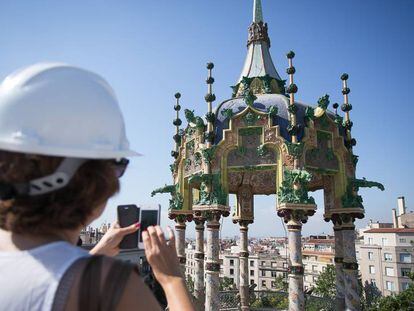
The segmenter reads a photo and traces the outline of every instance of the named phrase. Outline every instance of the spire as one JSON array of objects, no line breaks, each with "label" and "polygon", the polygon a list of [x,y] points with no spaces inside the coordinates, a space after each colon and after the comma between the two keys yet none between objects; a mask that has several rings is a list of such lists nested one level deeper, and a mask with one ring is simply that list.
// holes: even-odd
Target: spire
[{"label": "spire", "polygon": [[254,0],[254,5],[253,18],[253,22],[256,23],[263,22],[263,16],[261,0]]},{"label": "spire", "polygon": [[263,18],[262,5],[261,0],[254,0],[253,13],[253,21],[248,30],[249,35],[247,44],[248,48],[248,51],[244,66],[236,86],[233,87],[233,96],[239,96],[245,94],[250,87],[250,83],[257,78],[260,80],[259,87],[257,82],[253,83],[254,87],[250,90],[255,94],[266,93],[275,93],[284,94],[284,82],[279,75],[275,67],[269,51],[270,45],[270,40],[268,34],[268,28],[267,23],[264,23]]}]

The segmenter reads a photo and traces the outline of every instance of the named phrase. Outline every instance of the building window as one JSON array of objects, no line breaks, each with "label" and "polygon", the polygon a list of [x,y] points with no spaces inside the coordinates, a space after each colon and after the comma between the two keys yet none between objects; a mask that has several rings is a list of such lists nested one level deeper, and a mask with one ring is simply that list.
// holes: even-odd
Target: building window
[{"label": "building window", "polygon": [[317,281],[317,277],[315,276],[312,277],[313,282],[316,282]]},{"label": "building window", "polygon": [[407,290],[409,286],[409,283],[407,282],[402,282],[401,284],[402,290]]},{"label": "building window", "polygon": [[401,276],[404,277],[409,277],[410,273],[411,273],[411,269],[409,268],[401,268]]},{"label": "building window", "polygon": [[262,276],[266,276],[266,271],[264,270],[262,270],[261,273]]},{"label": "building window", "polygon": [[404,238],[400,238],[399,241],[401,243],[406,243],[406,239]]},{"label": "building window", "polygon": [[371,285],[377,286],[376,285],[376,280],[375,279],[371,279],[370,281]]},{"label": "building window", "polygon": [[394,269],[391,267],[385,267],[385,275],[388,276],[394,276]]},{"label": "building window", "polygon": [[400,262],[409,263],[411,263],[411,254],[409,253],[400,253]]},{"label": "building window", "polygon": [[272,280],[271,285],[272,288],[276,288],[276,283],[277,282],[273,281]]},{"label": "building window", "polygon": [[288,265],[285,261],[283,264],[283,268],[287,268],[288,266]]},{"label": "building window", "polygon": [[250,284],[253,285],[254,284],[254,280],[250,280]]},{"label": "building window", "polygon": [[234,260],[232,259],[230,259],[230,266],[234,266]]},{"label": "building window", "polygon": [[271,275],[272,277],[276,277],[276,271],[271,271]]},{"label": "building window", "polygon": [[388,244],[388,238],[382,238],[382,246],[387,246]]},{"label": "building window", "polygon": [[230,269],[230,275],[234,275],[234,269]]},{"label": "building window", "polygon": [[368,238],[368,243],[369,245],[373,245],[373,238]]},{"label": "building window", "polygon": [[392,261],[392,254],[390,253],[384,253],[384,260],[387,261]]},{"label": "building window", "polygon": [[323,266],[322,268],[322,272],[325,272],[326,268],[326,266]]},{"label": "building window", "polygon": [[262,280],[262,287],[266,287],[266,281],[264,280]]},{"label": "building window", "polygon": [[371,274],[375,274],[375,267],[371,265],[369,267],[369,273]]},{"label": "building window", "polygon": [[316,265],[312,265],[312,272],[317,272],[317,266]]},{"label": "building window", "polygon": [[254,270],[250,270],[250,276],[254,276]]},{"label": "building window", "polygon": [[386,289],[390,291],[394,291],[395,289],[394,283],[389,281],[386,281]]},{"label": "building window", "polygon": [[271,262],[271,267],[277,267],[277,263],[275,262]]},{"label": "building window", "polygon": [[368,252],[368,258],[369,260],[373,260],[373,252]]},{"label": "building window", "polygon": [[251,260],[250,263],[250,267],[254,267],[254,261]]},{"label": "building window", "polygon": [[261,261],[261,266],[265,266],[265,261]]}]

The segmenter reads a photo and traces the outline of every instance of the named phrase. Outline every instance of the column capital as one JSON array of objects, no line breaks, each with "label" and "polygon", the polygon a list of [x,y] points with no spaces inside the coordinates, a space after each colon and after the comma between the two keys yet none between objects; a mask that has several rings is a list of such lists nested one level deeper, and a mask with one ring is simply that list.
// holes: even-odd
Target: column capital
[{"label": "column capital", "polygon": [[193,218],[195,225],[195,230],[204,230],[204,224],[205,226],[206,219],[202,217],[194,217],[194,220]]},{"label": "column capital", "polygon": [[186,222],[190,222],[193,220],[193,216],[192,213],[182,213],[184,214],[176,213],[171,213],[170,212],[169,217],[172,221],[173,219],[175,223],[180,224],[184,224],[184,226]]},{"label": "column capital", "polygon": [[248,225],[253,223],[253,220],[249,220],[240,219],[236,220],[233,220],[233,223],[236,224],[238,223],[240,227],[240,230],[248,230]]},{"label": "column capital", "polygon": [[284,204],[279,206],[279,208],[277,212],[278,216],[283,218],[285,223],[288,223],[292,221],[296,222],[305,223],[308,221],[308,217],[314,215],[316,211],[316,205],[291,204]]}]

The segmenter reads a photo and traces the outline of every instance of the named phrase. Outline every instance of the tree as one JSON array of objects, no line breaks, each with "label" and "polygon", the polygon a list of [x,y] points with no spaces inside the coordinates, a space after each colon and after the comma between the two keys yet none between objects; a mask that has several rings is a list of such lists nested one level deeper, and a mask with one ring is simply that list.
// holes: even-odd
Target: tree
[{"label": "tree", "polygon": [[222,277],[224,278],[220,278],[219,290],[221,291],[225,291],[234,289],[234,283],[233,279],[226,277]]},{"label": "tree", "polygon": [[288,289],[288,283],[287,283],[285,278],[281,275],[280,275],[275,278],[275,283],[276,287],[274,287],[278,290],[286,292]]},{"label": "tree", "polygon": [[[383,297],[379,300],[378,305],[368,310],[380,310],[397,311],[401,310],[414,311],[414,284],[412,282],[407,289],[400,293],[396,295],[386,296],[388,297]],[[414,273],[410,273],[410,279],[414,282]]]},{"label": "tree", "polygon": [[363,288],[365,301],[364,302],[365,306],[364,310],[368,310],[372,307],[377,306],[379,301],[382,296],[381,292],[379,290],[376,285],[367,281],[366,280]]},{"label": "tree", "polygon": [[188,291],[192,294],[194,293],[194,282],[191,276],[189,275],[188,274],[186,279],[187,280],[185,280]]},{"label": "tree", "polygon": [[332,265],[327,265],[325,271],[319,274],[317,281],[316,281],[313,293],[314,293],[319,296],[325,298],[334,299],[336,295],[336,288],[335,284],[336,282],[336,278],[335,267]]}]

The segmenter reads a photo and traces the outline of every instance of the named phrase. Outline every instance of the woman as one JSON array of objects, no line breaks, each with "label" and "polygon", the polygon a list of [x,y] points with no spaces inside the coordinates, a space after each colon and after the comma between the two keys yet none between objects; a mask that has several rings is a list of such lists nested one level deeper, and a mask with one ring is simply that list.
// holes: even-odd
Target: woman
[{"label": "woman", "polygon": [[[126,168],[128,161],[124,158],[138,154],[130,150],[125,133],[123,117],[112,89],[100,76],[85,70],[63,64],[51,63],[42,63],[25,68],[7,77],[0,86],[0,310],[125,310],[160,310],[156,300],[135,271],[108,257],[92,256],[85,251],[75,246],[81,230],[102,214],[109,198],[119,191],[119,178]],[[156,277],[165,292],[171,310],[193,310],[180,270],[174,244],[174,233],[169,229],[170,239],[167,243],[161,228],[157,226],[148,228],[143,234],[146,255]],[[113,240],[101,242],[101,252],[117,248]]]}]

